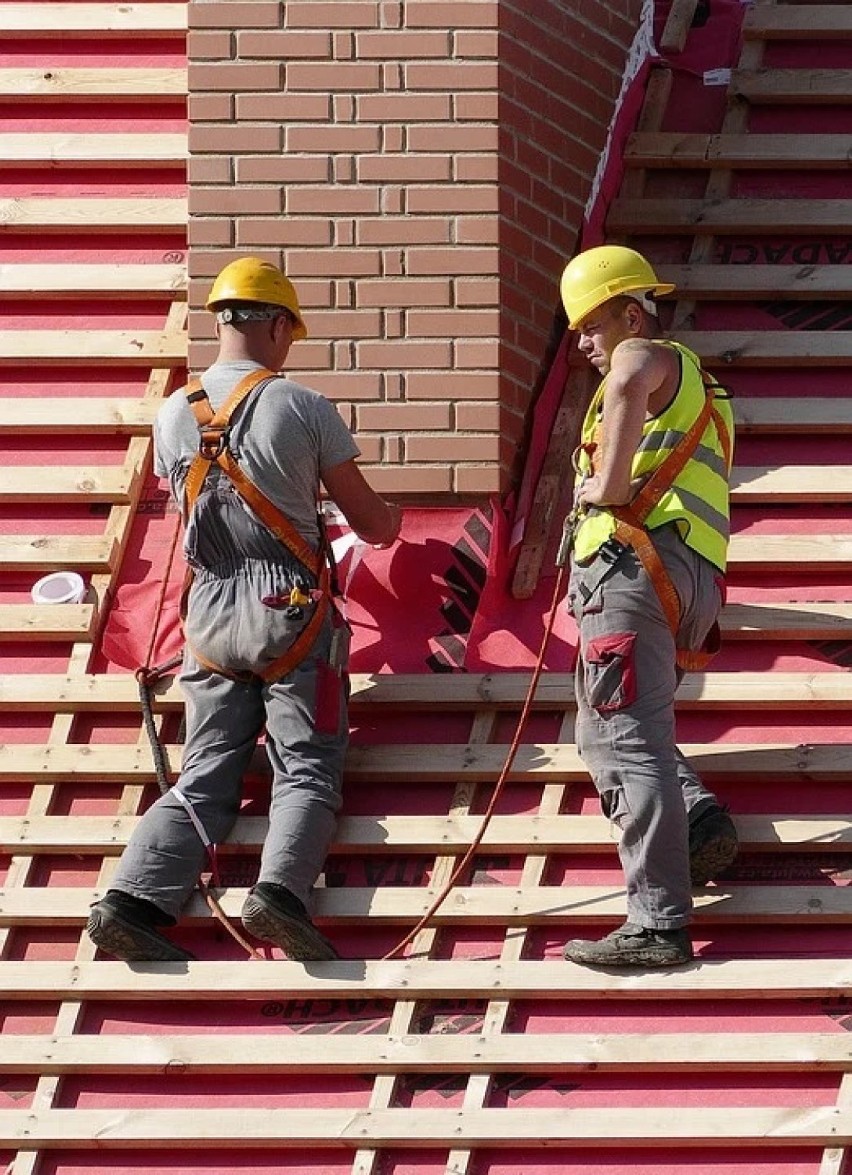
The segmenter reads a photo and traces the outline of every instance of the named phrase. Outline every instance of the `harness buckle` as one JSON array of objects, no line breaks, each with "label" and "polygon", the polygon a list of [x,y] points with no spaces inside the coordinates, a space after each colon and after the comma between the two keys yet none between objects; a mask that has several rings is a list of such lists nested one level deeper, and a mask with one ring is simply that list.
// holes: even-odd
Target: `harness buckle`
[{"label": "harness buckle", "polygon": [[598,554],[603,561],[611,565],[615,564],[627,548],[624,544],[612,537],[610,537],[599,547]]},{"label": "harness buckle", "polygon": [[216,461],[228,447],[229,429],[225,426],[213,426],[200,429],[199,448],[199,453],[206,461]]}]

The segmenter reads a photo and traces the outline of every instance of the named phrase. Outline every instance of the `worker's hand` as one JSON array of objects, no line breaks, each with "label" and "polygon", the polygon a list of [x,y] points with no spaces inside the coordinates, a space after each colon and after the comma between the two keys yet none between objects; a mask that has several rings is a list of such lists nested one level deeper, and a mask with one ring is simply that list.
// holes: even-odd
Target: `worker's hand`
[{"label": "worker's hand", "polygon": [[645,478],[635,479],[629,484],[627,496],[623,496],[616,493],[604,483],[600,475],[595,475],[584,480],[577,492],[577,502],[581,507],[592,506],[617,506],[624,505],[631,501],[634,495],[644,482]]},{"label": "worker's hand", "polygon": [[603,487],[599,475],[593,475],[585,478],[579,487],[576,496],[576,506],[582,507],[607,504],[603,491]]},{"label": "worker's hand", "polygon": [[401,507],[393,503],[386,503],[389,512],[391,516],[391,524],[393,533],[392,537],[380,543],[373,544],[374,549],[380,550],[389,549],[398,539],[403,517]]}]

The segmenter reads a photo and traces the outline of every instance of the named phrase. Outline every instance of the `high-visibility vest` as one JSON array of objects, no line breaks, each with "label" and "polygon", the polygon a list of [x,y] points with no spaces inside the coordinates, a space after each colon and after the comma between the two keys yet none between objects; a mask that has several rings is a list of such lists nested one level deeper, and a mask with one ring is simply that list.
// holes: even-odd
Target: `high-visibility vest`
[{"label": "high-visibility vest", "polygon": [[[730,532],[729,479],[733,430],[733,415],[727,393],[703,372],[697,355],[677,341],[660,342],[678,352],[682,372],[676,395],[662,413],[645,421],[641,440],[631,464],[631,480],[646,478],[659,468],[697,420],[706,403],[708,391],[713,391],[713,412],[690,458],[644,519],[645,529],[652,531],[668,523],[676,523],[683,541],[724,573]],[[616,532],[617,520],[611,508],[591,507],[579,520],[574,537],[574,556],[580,563],[589,560]],[[594,471],[594,450],[599,440],[606,382],[605,378],[588,408],[582,431],[582,447],[578,460],[581,477]]]}]

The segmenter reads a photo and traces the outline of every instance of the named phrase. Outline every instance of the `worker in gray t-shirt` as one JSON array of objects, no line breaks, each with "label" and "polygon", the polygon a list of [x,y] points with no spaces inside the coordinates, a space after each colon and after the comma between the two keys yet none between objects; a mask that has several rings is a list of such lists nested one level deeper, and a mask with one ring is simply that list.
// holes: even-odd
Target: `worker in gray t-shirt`
[{"label": "worker in gray t-shirt", "polygon": [[[345,623],[330,601],[317,506],[321,482],[358,536],[369,543],[389,547],[398,537],[402,512],[373,492],[354,460],[360,451],[332,403],[315,392],[278,375],[292,343],[307,336],[295,289],[280,269],[255,258],[242,258],[225,267],[214,282],[206,307],[216,314],[219,351],[215,364],[165,403],[155,423],[155,469],[168,483],[185,520],[184,554],[193,575],[185,606],[184,629],[187,644],[181,681],[186,703],[186,736],[180,780],[140,819],[105,897],[91,909],[87,933],[105,953],[127,961],[185,960],[193,957],[162,934],[160,927],[174,925],[206,862],[231,831],[238,815],[245,772],[263,729],[273,777],[268,830],[262,850],[258,881],[245,900],[241,921],[250,934],[279,946],[290,959],[335,959],[336,950],[312,923],[307,909],[311,890],[324,864],[341,800],[341,775],[348,738]],[[223,426],[231,396],[240,400]]]}]

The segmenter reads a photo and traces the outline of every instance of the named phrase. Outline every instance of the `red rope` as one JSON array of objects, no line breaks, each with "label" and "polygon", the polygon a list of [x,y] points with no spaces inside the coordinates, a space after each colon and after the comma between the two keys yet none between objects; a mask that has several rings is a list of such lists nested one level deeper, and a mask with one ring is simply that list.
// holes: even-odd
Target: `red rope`
[{"label": "red rope", "polygon": [[430,907],[413,928],[383,959],[392,959],[425,928],[448,896],[479,846],[496,808],[497,802],[507,780],[519,748],[527,722],[543,667],[545,653],[553,628],[565,572],[564,566],[559,566],[548,619],[540,648],[521,711],[514,736],[477,833],[472,842],[445,885]]}]

